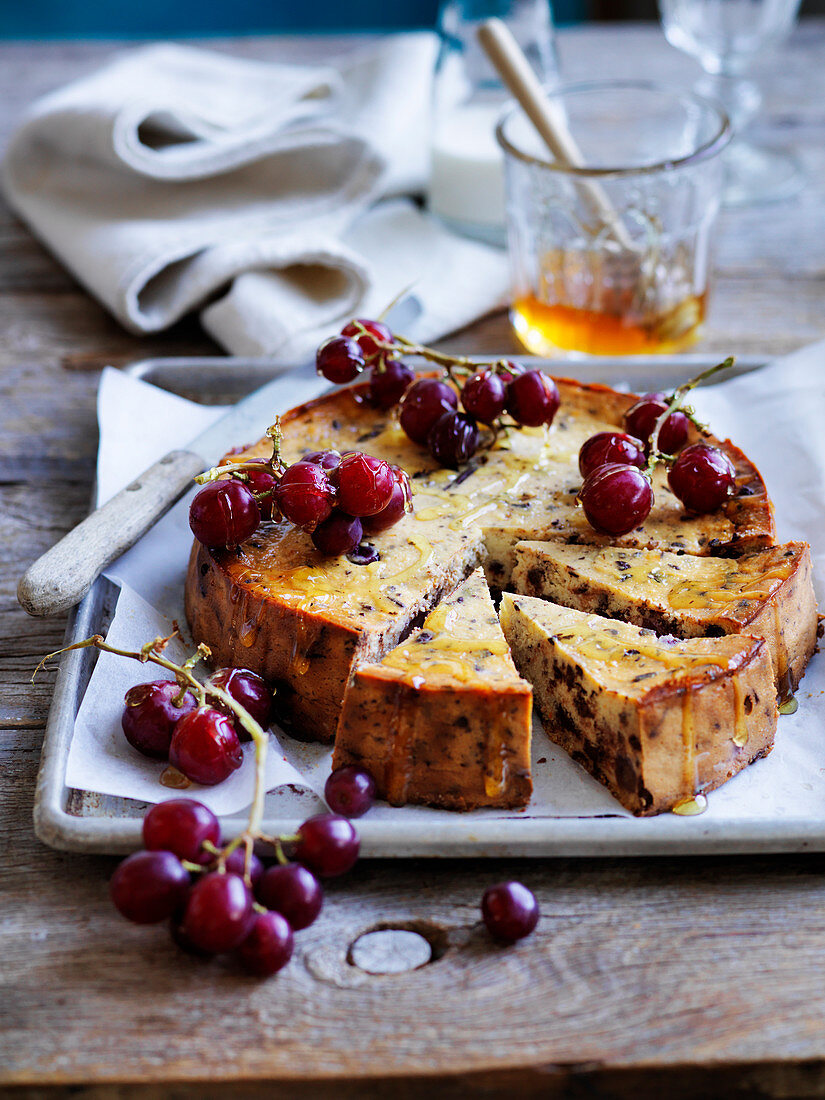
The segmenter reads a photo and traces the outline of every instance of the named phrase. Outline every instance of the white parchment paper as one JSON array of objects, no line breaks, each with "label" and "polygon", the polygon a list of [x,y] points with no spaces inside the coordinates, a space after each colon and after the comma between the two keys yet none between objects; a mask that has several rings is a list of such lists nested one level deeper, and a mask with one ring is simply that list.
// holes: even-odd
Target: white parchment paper
[{"label": "white parchment paper", "polygon": [[[825,341],[792,354],[756,372],[697,392],[693,404],[717,435],[731,437],[760,467],[775,502],[779,540],[804,539],[811,543],[818,600],[825,604]],[[798,713],[781,717],[774,751],[711,795],[705,818],[755,822],[791,818],[825,822],[825,662],[816,655],[798,692]],[[145,759],[126,743],[119,725],[126,688],[158,675],[122,658],[101,655],[78,714],[65,777],[70,787],[153,802],[180,795],[158,783],[163,765]],[[101,427],[98,480],[101,503],[170,448],[187,442],[223,411],[190,403],[109,368],[102,376],[98,408]],[[109,636],[118,646],[137,649],[152,637],[168,633],[173,618],[183,623],[182,592],[190,542],[187,496],[106,573],[122,588]],[[610,794],[549,741],[536,720],[533,741],[534,796],[526,814],[536,817],[628,816]],[[330,749],[298,743],[274,727],[267,788],[302,787],[320,794],[330,766]],[[253,778],[252,748],[248,745],[243,766],[220,786],[209,788],[194,786],[187,791],[223,815],[239,811],[251,802]],[[370,817],[450,819],[453,814],[424,807],[393,808],[378,804]],[[501,811],[481,811],[477,816],[503,816]]]}]

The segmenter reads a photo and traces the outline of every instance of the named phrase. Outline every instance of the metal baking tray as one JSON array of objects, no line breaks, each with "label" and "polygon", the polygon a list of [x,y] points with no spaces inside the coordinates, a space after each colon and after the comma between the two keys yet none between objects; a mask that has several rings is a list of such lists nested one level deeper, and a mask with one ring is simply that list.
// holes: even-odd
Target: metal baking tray
[{"label": "metal baking tray", "polygon": [[[364,857],[441,857],[600,856],[765,852],[825,850],[825,836],[821,824],[802,819],[759,823],[666,815],[650,819],[619,817],[531,817],[529,809],[517,815],[440,814],[407,821],[400,810],[389,820],[371,814],[358,822]],[[138,848],[145,803],[67,788],[65,781],[66,765],[76,715],[97,658],[96,650],[78,650],[62,655],[44,739],[34,807],[35,829],[40,840],[61,850],[110,853],[125,852]],[[132,375],[180,395],[211,404],[231,403],[264,383],[281,370],[266,360],[215,358],[147,359],[126,368]],[[693,354],[658,358],[528,360],[554,374],[602,382],[635,391],[673,384],[715,362],[714,356]],[[69,618],[64,645],[108,630],[119,589],[101,577]],[[265,829],[268,834],[292,833],[299,822],[321,807],[317,798],[309,792],[286,790],[267,795]],[[222,819],[225,837],[236,836],[246,825],[245,815]],[[740,372],[757,369],[765,360],[742,356],[735,367]]]}]

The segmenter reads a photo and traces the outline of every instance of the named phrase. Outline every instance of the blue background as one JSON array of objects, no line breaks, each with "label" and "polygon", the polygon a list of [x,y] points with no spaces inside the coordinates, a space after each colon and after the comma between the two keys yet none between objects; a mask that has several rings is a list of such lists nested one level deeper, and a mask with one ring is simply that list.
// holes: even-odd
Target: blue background
[{"label": "blue background", "polygon": [[[337,31],[379,30],[434,26],[439,0],[337,0],[237,0],[218,2],[206,0],[25,0],[0,0],[0,38],[194,36],[200,35],[274,33],[294,31],[323,33]],[[577,21],[585,16],[587,0],[553,0],[555,24]]]}]

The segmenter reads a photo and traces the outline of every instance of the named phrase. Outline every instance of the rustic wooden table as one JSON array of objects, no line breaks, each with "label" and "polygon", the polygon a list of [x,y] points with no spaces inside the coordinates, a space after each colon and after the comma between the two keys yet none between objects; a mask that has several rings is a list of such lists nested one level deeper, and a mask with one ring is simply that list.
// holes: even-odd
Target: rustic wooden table
[{"label": "rustic wooden table", "polygon": [[[230,1081],[242,1096],[308,1097],[464,1095],[781,1097],[825,1095],[825,882],[822,857],[649,860],[367,863],[330,890],[330,903],[315,926],[301,934],[296,958],[279,978],[260,984],[240,977],[228,964],[201,964],[177,953],[162,930],[140,930],[118,919],[108,904],[106,885],[114,860],[63,855],[45,848],[32,836],[31,809],[42,733],[50,700],[49,676],[30,684],[32,668],[62,637],[64,622],[28,620],[14,601],[15,580],[27,564],[81,518],[88,505],[96,448],[94,396],[100,367],[157,354],[218,353],[192,322],[152,340],[127,336],[5,210],[0,210],[0,498],[2,502],[2,697],[0,701],[0,816],[4,853],[0,871],[0,1086],[39,1096],[49,1087],[81,1086],[81,1095],[210,1095]],[[798,153],[810,176],[806,192],[785,204],[723,214],[718,235],[717,282],[704,347],[722,352],[778,354],[825,335],[825,22],[807,22],[768,65],[762,130]],[[566,75],[649,75],[690,82],[697,70],[650,28],[576,30],[560,36]],[[103,62],[113,44],[12,44],[0,47],[0,145],[28,101]],[[363,929],[416,922],[437,945],[438,961],[399,976],[371,976],[346,962],[347,948]],[[495,948],[479,928],[478,900],[485,885],[513,875],[537,892],[543,915],[536,934],[515,948]],[[343,44],[317,39],[234,41],[217,45],[247,56],[320,58]],[[470,351],[514,349],[504,316],[498,315],[445,342]]]}]

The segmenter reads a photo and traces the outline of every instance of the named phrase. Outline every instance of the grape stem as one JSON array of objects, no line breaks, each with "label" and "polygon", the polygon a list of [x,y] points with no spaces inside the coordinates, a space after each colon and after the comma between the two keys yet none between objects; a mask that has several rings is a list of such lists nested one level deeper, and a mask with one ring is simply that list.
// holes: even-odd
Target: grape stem
[{"label": "grape stem", "polygon": [[[229,462],[212,467],[200,474],[195,476],[194,480],[198,485],[203,485],[221,478],[229,474],[236,476],[238,480],[247,481],[248,477],[247,471],[250,465],[259,465],[261,460],[254,459],[240,462]],[[282,473],[285,466],[281,453],[282,449],[283,434],[280,421],[280,417],[276,417],[275,422],[267,429],[266,434],[273,444],[273,455],[267,460],[274,474]],[[257,499],[267,496],[267,493],[255,494]]]},{"label": "grape stem", "polygon": [[[202,684],[194,675],[192,669],[200,661],[212,655],[209,648],[203,644],[180,666],[163,656],[163,651],[173,636],[180,636],[177,627],[169,636],[157,638],[143,646],[139,652],[118,648],[107,643],[101,635],[95,635],[50,653],[39,662],[32,676],[32,681],[48,661],[66,652],[92,648],[115,655],[130,658],[144,664],[151,663],[173,673],[183,692],[190,690],[195,694],[199,706],[206,706],[208,697],[214,698],[235,715],[254,743],[255,751],[255,782],[247,829],[222,849],[218,849],[208,841],[204,844],[205,850],[216,857],[218,871],[224,872],[226,861],[231,853],[242,845],[245,846],[245,878],[249,881],[253,843],[261,835],[266,787],[266,762],[269,745],[268,735],[259,724],[239,702],[210,680]],[[276,854],[280,849],[280,839],[276,845]]]},{"label": "grape stem", "polygon": [[703,382],[716,374],[733,366],[735,360],[732,356],[707,369],[674,390],[667,402],[667,406],[657,419],[650,437],[650,453],[645,473],[650,479],[656,466],[661,463],[672,464],[676,457],[659,451],[659,438],[662,427],[672,413],[677,410],[682,411],[700,431],[707,432],[707,427],[698,420],[693,409],[687,406],[683,406],[683,402],[688,393]]}]

